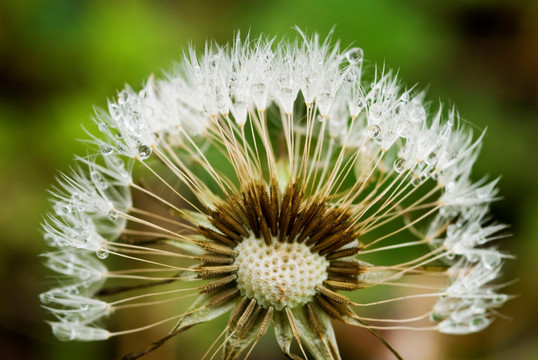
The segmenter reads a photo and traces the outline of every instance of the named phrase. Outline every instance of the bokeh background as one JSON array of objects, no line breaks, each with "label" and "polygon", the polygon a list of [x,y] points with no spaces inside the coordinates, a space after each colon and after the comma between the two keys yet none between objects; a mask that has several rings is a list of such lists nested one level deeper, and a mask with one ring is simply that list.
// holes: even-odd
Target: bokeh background
[{"label": "bokeh background", "polygon": [[[344,1],[300,0],[201,0],[197,1],[143,0],[1,0],[0,9],[0,358],[5,359],[116,359],[129,350],[136,350],[153,339],[127,337],[102,343],[63,343],[56,340],[43,320],[47,317],[36,295],[45,290],[49,279],[38,255],[45,250],[39,230],[43,215],[47,210],[47,192],[59,170],[67,170],[75,154],[85,154],[85,145],[76,139],[87,138],[80,124],[89,125],[94,106],[102,106],[127,82],[136,87],[150,75],[162,76],[162,69],[169,69],[190,43],[201,48],[207,38],[227,43],[236,31],[295,37],[294,25],[325,35],[336,25],[334,35],[345,46],[352,44],[363,48],[370,65],[383,63],[399,72],[405,83],[428,87],[429,100],[456,104],[462,117],[479,129],[488,128],[481,155],[475,169],[475,177],[503,175],[500,186],[503,199],[493,205],[494,216],[511,225],[512,236],[500,243],[501,249],[515,254],[518,258],[505,264],[506,279],[519,279],[506,290],[518,296],[501,309],[508,319],[498,319],[483,333],[462,337],[415,333],[383,333],[407,359],[538,359],[538,2],[455,0],[451,1],[399,0]],[[201,330],[180,336],[147,359],[195,359],[219,331],[205,325]],[[336,327],[344,359],[391,359],[390,355],[365,331]],[[275,341],[269,335],[252,359],[280,359]]]}]

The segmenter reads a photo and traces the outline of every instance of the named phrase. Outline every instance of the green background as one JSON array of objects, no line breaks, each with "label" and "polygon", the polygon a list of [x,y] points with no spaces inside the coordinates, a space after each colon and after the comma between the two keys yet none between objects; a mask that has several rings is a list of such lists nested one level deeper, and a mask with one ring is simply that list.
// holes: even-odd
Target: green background
[{"label": "green background", "polygon": [[[316,0],[230,1],[224,0],[176,1],[2,0],[0,4],[0,285],[0,357],[6,359],[114,359],[155,339],[148,334],[98,343],[63,343],[56,340],[43,320],[48,317],[38,303],[37,294],[47,289],[50,280],[38,255],[45,250],[39,229],[42,218],[48,209],[47,192],[59,170],[67,170],[75,154],[86,154],[85,144],[76,140],[87,138],[80,124],[89,125],[94,106],[105,107],[106,101],[128,82],[137,88],[151,73],[162,77],[162,69],[169,69],[190,43],[201,48],[206,39],[228,42],[239,28],[243,33],[296,36],[293,25],[325,35],[335,25],[335,36],[345,46],[352,44],[363,48],[369,65],[384,64],[398,71],[405,83],[428,87],[429,100],[456,104],[462,117],[478,129],[489,128],[474,173],[477,179],[485,174],[495,177],[502,175],[500,184],[502,199],[493,205],[494,215],[503,222],[511,224],[511,236],[498,245],[518,257],[504,266],[506,279],[519,279],[506,290],[517,297],[500,310],[508,319],[498,319],[484,332],[463,337],[416,333],[384,333],[407,359],[425,359],[433,354],[440,359],[538,359],[538,283],[537,279],[538,247],[538,3],[519,1],[480,1],[476,0],[436,1],[417,0],[327,1]],[[195,358],[204,352],[220,329],[213,323],[181,336],[146,359]],[[336,329],[344,359],[391,359],[390,355],[365,331],[340,326]],[[261,344],[252,359],[278,359],[280,355],[273,355],[277,345],[270,335]]]}]

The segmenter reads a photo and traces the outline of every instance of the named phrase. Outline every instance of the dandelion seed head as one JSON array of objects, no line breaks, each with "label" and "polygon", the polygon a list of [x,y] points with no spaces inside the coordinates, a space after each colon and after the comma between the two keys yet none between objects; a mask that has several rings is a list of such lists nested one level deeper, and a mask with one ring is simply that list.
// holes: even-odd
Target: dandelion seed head
[{"label": "dandelion seed head", "polygon": [[[280,349],[292,359],[291,342],[296,341],[305,358],[308,350],[314,359],[340,359],[331,319],[370,330],[383,329],[428,330],[451,334],[464,334],[484,330],[494,319],[498,308],[509,299],[498,282],[504,261],[512,257],[496,248],[506,226],[490,219],[489,204],[498,199],[497,180],[473,180],[472,167],[479,153],[483,133],[476,138],[460,120],[455,109],[432,109],[419,89],[405,87],[393,72],[378,68],[367,82],[364,78],[364,52],[358,47],[342,49],[338,42],[299,32],[298,41],[237,37],[230,46],[208,43],[202,55],[189,48],[178,68],[161,79],[151,76],[139,92],[128,86],[108,101],[108,110],[97,110],[93,119],[100,134],[89,133],[97,154],[79,158],[70,172],[59,176],[59,185],[51,191],[52,210],[43,223],[44,238],[52,250],[44,255],[46,266],[58,274],[58,284],[39,297],[56,321],[50,323],[56,336],[63,340],[103,340],[156,327],[164,329],[162,338],[141,351],[130,354],[129,359],[141,357],[188,328],[228,313],[229,321],[213,351],[223,351],[227,360],[247,356],[272,323]],[[104,329],[105,319],[121,312],[137,311],[158,306],[170,315],[131,329]],[[422,314],[404,314],[396,320],[367,311],[381,304],[397,305],[423,297],[431,302]],[[370,302],[354,302],[371,289]],[[397,287],[407,292],[397,298],[389,289]],[[188,309],[175,306],[190,301]]]}]

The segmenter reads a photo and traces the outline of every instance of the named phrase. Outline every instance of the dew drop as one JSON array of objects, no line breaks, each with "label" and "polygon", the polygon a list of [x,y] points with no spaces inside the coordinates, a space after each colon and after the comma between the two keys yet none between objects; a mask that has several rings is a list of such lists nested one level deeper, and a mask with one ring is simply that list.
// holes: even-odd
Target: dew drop
[{"label": "dew drop", "polygon": [[63,216],[67,215],[71,213],[72,209],[70,205],[62,202],[59,202],[54,205],[54,209],[57,215],[62,216]]},{"label": "dew drop", "polygon": [[149,146],[145,145],[142,144],[137,147],[138,157],[142,160],[144,160],[150,157],[151,153],[151,149]]},{"label": "dew drop", "polygon": [[90,238],[91,240],[91,234],[88,233],[90,232],[82,232],[77,238],[78,241],[74,244],[77,248],[86,248],[89,241]]},{"label": "dew drop", "polygon": [[118,95],[118,103],[121,105],[123,105],[127,103],[129,99],[129,95],[127,91],[126,90],[122,90]]},{"label": "dew drop", "polygon": [[49,292],[45,292],[47,293],[41,293],[39,296],[39,300],[40,298],[41,303],[46,304],[50,303],[51,302],[55,299],[53,294]]},{"label": "dew drop", "polygon": [[356,64],[362,61],[364,54],[362,49],[357,47],[349,50],[346,54],[346,58],[350,64]]},{"label": "dew drop", "polygon": [[82,270],[78,272],[78,277],[83,280],[89,279],[91,274],[90,271],[86,270]]},{"label": "dew drop", "polygon": [[398,104],[394,109],[394,114],[399,115],[403,113],[403,108],[404,108],[403,104]]},{"label": "dew drop", "polygon": [[489,325],[490,321],[490,320],[484,317],[478,317],[474,319],[473,319],[470,327],[472,331],[480,331]]},{"label": "dew drop", "polygon": [[430,320],[433,322],[438,322],[442,320],[442,319],[441,315],[435,313],[431,313],[430,316]]},{"label": "dew drop", "polygon": [[343,80],[346,82],[351,84],[355,82],[356,78],[356,77],[352,72],[348,72],[343,76]]},{"label": "dew drop", "polygon": [[56,243],[55,239],[53,235],[49,233],[47,233],[44,235],[44,239],[47,246],[55,246],[56,244]]},{"label": "dew drop", "polygon": [[406,162],[404,159],[400,158],[394,161],[393,167],[395,172],[400,173],[404,172],[406,168]]},{"label": "dew drop", "polygon": [[99,248],[96,252],[97,257],[102,260],[107,258],[109,255],[109,250],[103,247],[99,247]]},{"label": "dew drop", "polygon": [[451,224],[447,226],[446,231],[447,237],[453,237],[457,232],[458,227],[456,225],[452,224]]},{"label": "dew drop", "polygon": [[88,310],[89,306],[88,303],[81,303],[79,307],[81,311],[85,311]]},{"label": "dew drop", "polygon": [[91,180],[95,183],[97,184],[101,182],[102,180],[101,174],[97,171],[91,171],[90,176]]},{"label": "dew drop", "polygon": [[359,97],[357,100],[356,104],[359,109],[361,109],[365,107],[365,99],[363,97]]},{"label": "dew drop", "polygon": [[136,129],[141,129],[144,127],[144,123],[142,121],[142,117],[141,113],[137,111],[133,111],[131,114],[131,118],[133,125]]},{"label": "dew drop", "polygon": [[485,254],[481,257],[484,265],[487,269],[492,269],[500,265],[502,260],[500,255],[499,254],[494,252],[490,252]]},{"label": "dew drop", "polygon": [[431,152],[426,158],[425,160],[426,164],[431,165],[433,165],[437,160],[437,154],[435,152]]},{"label": "dew drop", "polygon": [[253,86],[256,93],[263,93],[266,87],[265,84],[260,82],[261,83],[257,83]]},{"label": "dew drop", "polygon": [[477,195],[479,199],[486,199],[490,193],[489,189],[486,187],[481,187],[476,190],[476,195]]},{"label": "dew drop", "polygon": [[409,138],[410,138],[416,133],[414,124],[407,120],[403,120],[399,122],[397,130],[400,137],[408,139]]},{"label": "dew drop", "polygon": [[456,183],[454,182],[449,182],[445,187],[447,192],[454,192],[452,191],[456,190]]},{"label": "dew drop", "polygon": [[104,155],[109,155],[113,153],[113,148],[107,145],[102,145],[101,148],[101,153]]},{"label": "dew drop", "polygon": [[62,237],[58,237],[56,242],[59,247],[65,247],[69,245],[68,241],[64,238]]},{"label": "dew drop", "polygon": [[377,125],[373,125],[368,128],[368,135],[370,138],[375,139],[379,138],[381,131],[380,127]]},{"label": "dew drop", "polygon": [[333,97],[331,93],[327,92],[322,92],[318,97],[318,103],[326,105],[331,103],[333,99]]},{"label": "dew drop", "polygon": [[119,215],[116,209],[110,209],[107,215],[110,220],[114,221],[118,219]]},{"label": "dew drop", "polygon": [[116,104],[113,104],[113,103],[109,105],[109,112],[112,118],[116,120],[117,120],[122,116],[120,107]]},{"label": "dew drop", "polygon": [[371,105],[369,111],[369,116],[371,121],[375,122],[380,121],[383,115],[383,109],[381,105],[376,103]]},{"label": "dew drop", "polygon": [[214,68],[216,68],[217,67],[219,58],[218,55],[214,55],[216,56],[211,56],[208,60],[209,65]]},{"label": "dew drop", "polygon": [[426,113],[424,107],[420,106],[420,105],[413,106],[409,112],[409,114],[410,120],[416,123],[420,123],[424,122],[426,117]]},{"label": "dew drop", "polygon": [[139,93],[139,98],[144,99],[144,100],[149,99],[150,95],[149,93],[149,89],[147,88],[142,89]]}]

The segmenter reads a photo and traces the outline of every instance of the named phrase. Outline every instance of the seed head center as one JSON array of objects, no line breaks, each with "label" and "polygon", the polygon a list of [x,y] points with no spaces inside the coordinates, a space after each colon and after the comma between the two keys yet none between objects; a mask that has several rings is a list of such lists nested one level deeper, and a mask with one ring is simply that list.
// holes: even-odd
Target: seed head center
[{"label": "seed head center", "polygon": [[322,284],[327,278],[327,269],[330,263],[326,258],[316,253],[312,253],[307,245],[300,243],[283,243],[275,240],[271,245],[266,245],[263,240],[251,237],[238,244],[235,249],[238,253],[233,264],[238,266],[237,275],[237,286],[243,295],[256,300],[258,304],[267,308],[272,306],[278,311],[285,307],[292,308],[303,305],[309,302],[317,292],[316,287]]}]

